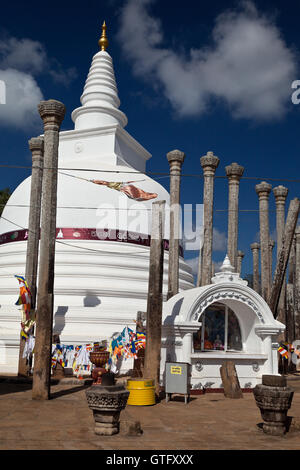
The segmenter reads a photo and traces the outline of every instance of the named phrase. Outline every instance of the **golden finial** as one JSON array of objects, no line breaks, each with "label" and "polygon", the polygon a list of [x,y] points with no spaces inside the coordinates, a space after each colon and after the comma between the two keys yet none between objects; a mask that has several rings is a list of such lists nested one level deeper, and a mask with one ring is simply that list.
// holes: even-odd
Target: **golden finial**
[{"label": "golden finial", "polygon": [[101,50],[101,51],[105,51],[107,48],[109,43],[107,38],[106,35],[106,29],[107,29],[105,21],[104,20],[102,27],[102,33],[101,37],[98,42],[99,46]]}]

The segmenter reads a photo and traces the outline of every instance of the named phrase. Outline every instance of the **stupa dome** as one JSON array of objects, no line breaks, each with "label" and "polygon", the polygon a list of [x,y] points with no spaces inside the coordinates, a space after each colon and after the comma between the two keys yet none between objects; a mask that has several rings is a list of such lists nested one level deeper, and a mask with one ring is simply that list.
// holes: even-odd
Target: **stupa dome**
[{"label": "stupa dome", "polygon": [[[81,106],[73,111],[74,130],[60,132],[59,145],[59,165],[57,212],[57,238],[55,259],[54,310],[54,332],[60,335],[61,342],[65,344],[81,344],[106,338],[128,326],[133,328],[138,311],[146,311],[148,279],[151,223],[151,206],[153,201],[164,200],[169,204],[169,194],[158,182],[145,175],[146,163],[151,156],[124,128],[127,123],[127,116],[119,110],[120,102],[117,90],[112,59],[106,50],[101,50],[94,56],[81,99]],[[5,365],[0,366],[1,372],[13,372],[17,371],[21,313],[15,305],[19,291],[14,275],[24,275],[26,256],[31,177],[28,177],[18,186],[10,198],[0,220],[0,343],[9,357]],[[109,187],[103,184],[95,184],[92,180],[133,185],[145,192],[157,195],[151,199],[143,201],[132,199],[119,187]],[[180,257],[180,291],[194,286],[190,267]],[[168,249],[165,249],[164,294],[167,295]],[[169,234],[169,219],[167,213],[165,227],[166,248]]]}]

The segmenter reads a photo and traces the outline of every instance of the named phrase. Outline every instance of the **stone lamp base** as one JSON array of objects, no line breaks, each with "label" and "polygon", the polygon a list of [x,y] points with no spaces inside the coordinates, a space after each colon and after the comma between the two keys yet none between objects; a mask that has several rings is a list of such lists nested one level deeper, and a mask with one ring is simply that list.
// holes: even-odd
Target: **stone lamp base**
[{"label": "stone lamp base", "polygon": [[263,426],[263,431],[267,434],[279,436],[283,436],[286,432],[287,414],[288,409],[290,408],[294,392],[290,387],[286,386],[286,379],[281,376],[272,376],[266,375],[262,377],[262,384],[256,385],[253,391],[257,406],[259,407],[262,417],[264,421]]},{"label": "stone lamp base", "polygon": [[102,376],[102,385],[94,385],[86,391],[86,395],[89,408],[92,410],[95,422],[95,433],[98,435],[111,435],[119,433],[119,423],[120,413],[126,406],[130,391],[129,393],[123,385],[116,385],[112,374],[108,373]]}]

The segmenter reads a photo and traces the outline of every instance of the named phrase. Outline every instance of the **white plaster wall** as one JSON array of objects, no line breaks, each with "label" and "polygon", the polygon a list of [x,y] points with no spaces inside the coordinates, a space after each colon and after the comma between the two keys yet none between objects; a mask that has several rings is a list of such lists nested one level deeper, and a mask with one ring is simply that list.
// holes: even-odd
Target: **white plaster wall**
[{"label": "white plaster wall", "polygon": [[[169,356],[171,361],[186,362],[192,363],[192,375],[191,380],[192,388],[196,389],[205,388],[222,388],[220,368],[226,359],[234,361],[239,379],[242,388],[253,388],[256,384],[261,382],[261,375],[266,374],[277,374],[277,363],[274,359],[274,349],[272,345],[276,339],[279,332],[284,330],[284,325],[275,320],[266,302],[255,292],[241,282],[229,283],[225,282],[196,288],[181,292],[165,303],[163,315],[163,336],[168,339],[170,344],[162,349],[161,376],[162,384],[164,379],[163,371],[165,366],[163,361]],[[190,347],[184,349],[184,335],[189,327],[190,332],[195,324],[195,332],[201,326],[201,314],[199,318],[199,309],[203,313],[206,307],[200,309],[201,305],[210,305],[217,301],[223,303],[233,310],[239,321],[242,336],[243,350],[239,352],[208,351],[202,352],[198,351],[194,352],[192,346],[192,340],[190,340]],[[173,324],[178,331],[174,333],[170,328]],[[181,345],[176,343],[181,339]]]}]

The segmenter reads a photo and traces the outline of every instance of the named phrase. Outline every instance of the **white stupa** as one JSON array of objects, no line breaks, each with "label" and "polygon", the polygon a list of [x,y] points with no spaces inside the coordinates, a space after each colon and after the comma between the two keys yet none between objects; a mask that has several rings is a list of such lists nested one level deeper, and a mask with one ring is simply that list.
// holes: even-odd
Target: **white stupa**
[{"label": "white stupa", "polygon": [[[169,194],[160,184],[144,174],[147,160],[152,157],[124,128],[127,123],[127,117],[119,108],[120,104],[114,73],[112,59],[106,51],[107,42],[104,23],[102,36],[99,42],[101,50],[94,56],[81,99],[81,106],[73,111],[74,130],[60,132],[59,146],[59,168],[56,253],[55,264],[55,291],[54,332],[59,334],[62,344],[81,344],[106,338],[128,326],[133,328],[138,311],[146,311],[151,224],[151,205],[154,200],[169,200]],[[24,275],[27,243],[28,207],[16,207],[16,205],[29,206],[31,177],[29,177],[18,186],[10,198],[0,220],[0,372],[17,372],[21,314],[15,303],[20,292],[14,274]],[[144,202],[129,199],[123,192],[86,181],[93,179],[116,182],[134,181],[135,186],[148,192],[157,194],[157,198]],[[193,287],[193,278],[190,267],[180,257],[180,291]],[[164,280],[164,294],[167,292],[168,251],[165,249]],[[166,216],[165,239],[168,240],[168,218]]]}]

